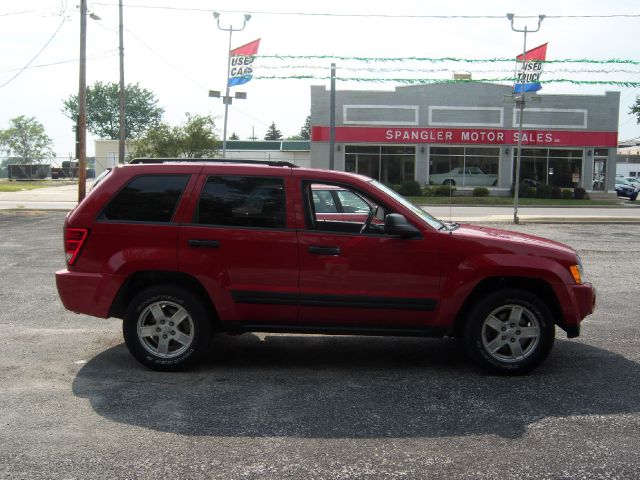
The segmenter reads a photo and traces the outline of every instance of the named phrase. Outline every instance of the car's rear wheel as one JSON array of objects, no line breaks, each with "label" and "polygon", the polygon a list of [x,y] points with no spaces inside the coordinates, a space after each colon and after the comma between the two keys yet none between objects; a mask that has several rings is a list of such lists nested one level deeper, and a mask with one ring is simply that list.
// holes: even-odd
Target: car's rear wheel
[{"label": "car's rear wheel", "polygon": [[167,371],[181,370],[197,361],[207,350],[211,333],[211,325],[201,301],[185,289],[171,285],[158,285],[144,290],[134,297],[126,311],[123,324],[123,334],[125,342],[130,352],[140,363],[154,370]]},{"label": "car's rear wheel", "polygon": [[493,373],[504,374],[524,374],[536,368],[548,355],[553,345],[555,333],[555,327],[550,310],[540,298],[524,290],[504,289],[486,296],[473,307],[469,314],[465,331],[465,348],[470,358],[481,367]]}]

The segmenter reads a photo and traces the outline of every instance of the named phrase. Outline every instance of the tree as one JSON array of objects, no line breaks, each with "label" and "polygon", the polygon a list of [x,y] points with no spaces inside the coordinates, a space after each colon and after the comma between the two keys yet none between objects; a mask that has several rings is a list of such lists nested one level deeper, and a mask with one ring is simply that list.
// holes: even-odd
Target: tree
[{"label": "tree", "polygon": [[300,131],[299,135],[302,139],[306,140],[310,140],[311,123],[310,116],[311,115],[307,116],[305,122]]},{"label": "tree", "polygon": [[637,116],[637,123],[639,123],[640,125],[640,97],[639,95],[636,99],[635,104],[631,106],[629,113],[633,114]]},{"label": "tree", "polygon": [[279,140],[282,138],[282,134],[280,130],[278,130],[275,124],[275,122],[272,122],[272,123],[268,130],[266,136],[265,134],[264,140]]},{"label": "tree", "polygon": [[215,155],[219,148],[219,142],[214,132],[215,124],[212,116],[193,115],[186,113],[186,122],[178,127],[163,123],[147,131],[145,135],[132,142],[132,157],[165,157],[188,158],[201,158]]},{"label": "tree", "polygon": [[52,147],[53,143],[49,136],[45,132],[43,125],[33,117],[19,116],[10,120],[10,128],[0,131],[0,147],[10,158],[10,163],[23,164],[30,164],[37,160],[42,160],[56,157]]},{"label": "tree", "polygon": [[[87,88],[87,130],[100,138],[109,139],[119,139],[119,85],[115,83],[104,83],[99,81]],[[125,90],[125,138],[130,139],[138,138],[151,128],[158,126],[161,121],[164,109],[158,106],[158,101],[152,92],[140,87],[138,83],[126,85]],[[62,112],[75,123],[78,115],[78,97],[76,93],[63,102]]]},{"label": "tree", "polygon": [[240,138],[234,131],[229,138],[229,140],[240,140]]}]

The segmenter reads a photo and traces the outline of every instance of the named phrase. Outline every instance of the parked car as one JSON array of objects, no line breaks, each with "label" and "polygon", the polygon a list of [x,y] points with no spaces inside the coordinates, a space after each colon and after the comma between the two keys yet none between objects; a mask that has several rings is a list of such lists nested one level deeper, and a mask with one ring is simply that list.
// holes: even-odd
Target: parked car
[{"label": "parked car", "polygon": [[485,173],[478,167],[453,168],[449,173],[430,174],[429,179],[429,184],[434,184],[470,186],[495,186],[497,183],[497,175]]},{"label": "parked car", "polygon": [[634,187],[640,189],[640,179],[635,177],[616,176],[616,184],[620,184],[629,185]]},{"label": "parked car", "polygon": [[[85,199],[65,218],[64,247],[68,267],[55,273],[59,296],[68,310],[98,317],[123,319],[123,337],[131,355],[148,368],[166,371],[183,369],[205,356],[212,332],[286,332],[324,334],[443,336],[460,338],[469,357],[481,367],[499,374],[523,374],[541,364],[553,347],[556,324],[571,338],[579,335],[581,321],[595,309],[595,289],[586,281],[580,259],[571,247],[542,238],[485,227],[440,222],[389,188],[367,177],[343,172],[306,169],[282,162],[167,161],[152,164],[141,160],[115,167],[101,177]],[[326,217],[319,204],[326,192],[341,206],[344,217]]]},{"label": "parked car", "polygon": [[[366,199],[354,192],[338,186],[313,184],[311,185],[314,207],[316,218],[320,221],[346,221],[363,223],[371,211],[377,205],[369,204]],[[378,219],[374,218],[373,223],[381,223]]]},{"label": "parked car", "polygon": [[628,183],[622,183],[622,179],[616,178],[615,190],[618,197],[626,197],[630,199],[628,200],[635,201],[637,198],[640,190],[634,186]]}]

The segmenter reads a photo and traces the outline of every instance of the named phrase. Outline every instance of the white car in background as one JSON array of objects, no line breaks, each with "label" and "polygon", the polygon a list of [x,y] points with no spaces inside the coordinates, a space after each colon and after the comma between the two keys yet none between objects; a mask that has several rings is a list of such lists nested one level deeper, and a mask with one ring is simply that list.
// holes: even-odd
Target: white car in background
[{"label": "white car in background", "polygon": [[497,183],[497,175],[485,173],[478,167],[460,167],[452,169],[449,173],[431,174],[428,181],[432,184],[454,185],[467,186],[495,186]]},{"label": "white car in background", "polygon": [[616,183],[619,184],[625,184],[630,185],[636,188],[640,188],[640,178],[636,177],[620,176],[616,176]]}]

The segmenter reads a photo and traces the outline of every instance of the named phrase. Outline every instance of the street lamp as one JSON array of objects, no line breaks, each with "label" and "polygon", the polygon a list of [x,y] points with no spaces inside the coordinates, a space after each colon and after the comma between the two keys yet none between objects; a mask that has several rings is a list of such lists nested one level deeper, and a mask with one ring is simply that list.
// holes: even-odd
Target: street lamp
[{"label": "street lamp", "polygon": [[125,139],[126,135],[125,124],[125,94],[124,71],[124,57],[123,34],[123,1],[119,0],[119,152],[118,161],[120,164],[124,164],[125,150]]},{"label": "street lamp", "polygon": [[[251,14],[244,14],[243,24],[241,28],[234,29],[232,24],[227,28],[223,28],[220,23],[220,13],[216,12],[212,13],[217,22],[217,26],[219,30],[225,31],[229,31],[229,43],[227,65],[226,92],[223,98],[223,102],[225,106],[223,134],[223,147],[222,158],[226,158],[227,120],[228,122],[228,108],[232,101],[232,97],[230,96],[229,75],[230,77],[231,57],[232,33],[244,30],[246,24],[251,18]],[[208,96],[215,97],[220,97],[220,92],[210,91]],[[235,98],[242,99],[246,99],[246,94],[241,94],[239,91]]]},{"label": "street lamp", "polygon": [[523,61],[520,94],[514,97],[515,103],[520,112],[519,118],[518,137],[518,146],[515,171],[516,169],[514,192],[514,224],[519,224],[518,211],[520,173],[523,121],[523,115],[526,101],[524,89],[525,79],[524,71],[526,59],[526,41],[528,32],[534,33],[540,30],[541,24],[546,15],[539,15],[537,28],[534,30],[528,30],[527,26],[524,27],[524,30],[515,28],[514,23],[515,15],[509,12],[506,17],[510,20],[512,30],[516,32],[520,32],[524,33],[524,41],[522,63]]},{"label": "street lamp", "polygon": [[[86,195],[86,34],[87,4],[86,0],[80,0],[80,48],[79,71],[78,115],[76,128],[78,147],[78,202],[82,201]],[[91,12],[89,15],[93,20],[100,20],[100,17]]]}]

